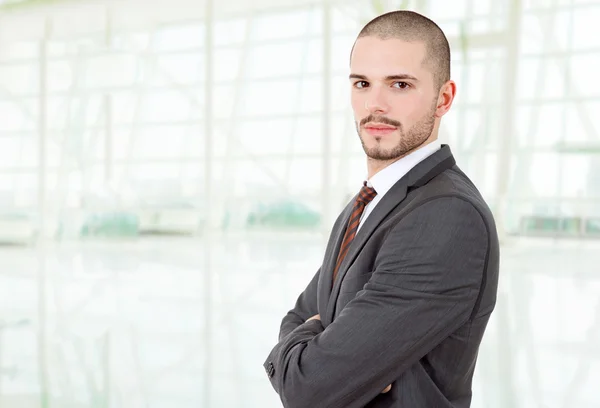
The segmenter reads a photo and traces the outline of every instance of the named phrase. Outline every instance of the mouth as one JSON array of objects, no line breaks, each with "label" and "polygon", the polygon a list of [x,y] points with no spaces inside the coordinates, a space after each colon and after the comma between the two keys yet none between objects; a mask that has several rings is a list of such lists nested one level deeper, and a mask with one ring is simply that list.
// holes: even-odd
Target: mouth
[{"label": "mouth", "polygon": [[397,128],[392,126],[383,124],[375,123],[370,123],[364,126],[365,130],[371,135],[376,136],[383,136],[388,135],[394,132]]}]

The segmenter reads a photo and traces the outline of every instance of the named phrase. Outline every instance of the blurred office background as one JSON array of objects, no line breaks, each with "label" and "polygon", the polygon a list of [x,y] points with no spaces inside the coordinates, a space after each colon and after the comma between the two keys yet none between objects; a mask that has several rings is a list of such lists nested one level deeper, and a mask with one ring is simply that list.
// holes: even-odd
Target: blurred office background
[{"label": "blurred office background", "polygon": [[452,74],[458,85],[457,101],[442,123],[441,138],[451,146],[460,166],[474,179],[495,213],[502,240],[502,272],[498,303],[482,346],[474,386],[474,408],[588,408],[600,406],[600,205],[600,89],[597,79],[600,62],[600,2],[587,0],[200,0],[0,0],[0,408],[245,408],[281,407],[261,365],[276,340],[280,321],[320,264],[330,228],[339,210],[359,188],[367,170],[349,106],[348,64],[350,48],[360,28],[375,15],[403,7],[426,13],[446,31],[453,49]]}]

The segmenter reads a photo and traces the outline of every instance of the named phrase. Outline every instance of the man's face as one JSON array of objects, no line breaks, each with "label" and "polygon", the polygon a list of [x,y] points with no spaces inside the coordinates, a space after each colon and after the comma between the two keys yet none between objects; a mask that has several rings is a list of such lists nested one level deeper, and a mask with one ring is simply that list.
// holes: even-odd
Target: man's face
[{"label": "man's face", "polygon": [[366,154],[369,158],[377,160],[394,160],[402,157],[424,144],[431,137],[436,121],[436,109],[438,101],[438,90],[435,86],[432,71],[422,63],[426,55],[426,48],[424,42],[407,42],[397,39],[383,39],[369,36],[359,38],[355,44],[351,58],[350,69],[351,98],[357,130]]}]

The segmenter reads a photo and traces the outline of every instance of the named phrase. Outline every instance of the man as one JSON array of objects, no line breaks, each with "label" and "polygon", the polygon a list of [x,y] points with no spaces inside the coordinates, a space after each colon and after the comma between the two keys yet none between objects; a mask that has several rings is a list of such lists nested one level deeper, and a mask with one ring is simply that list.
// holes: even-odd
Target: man
[{"label": "man", "polygon": [[478,349],[496,299],[499,263],[499,244],[492,214],[475,186],[456,165],[449,147],[438,143],[440,120],[450,109],[457,87],[450,77],[450,51],[446,37],[435,23],[415,12],[399,11],[382,15],[367,24],[358,36],[351,54],[352,105],[358,132],[367,157],[368,181],[335,222],[321,267],[282,322],[279,340],[263,365],[285,408],[341,408],[384,407],[423,408],[470,407],[472,394],[471,385]]}]

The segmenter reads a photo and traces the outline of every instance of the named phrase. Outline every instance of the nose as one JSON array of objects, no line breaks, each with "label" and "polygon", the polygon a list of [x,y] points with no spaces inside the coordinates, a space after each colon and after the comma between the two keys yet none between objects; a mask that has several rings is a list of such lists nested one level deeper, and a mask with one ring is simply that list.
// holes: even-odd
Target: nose
[{"label": "nose", "polygon": [[382,91],[377,89],[373,87],[371,92],[365,101],[365,108],[369,113],[374,114],[383,114],[388,112],[389,106],[386,101]]}]

